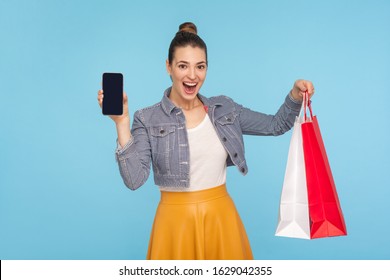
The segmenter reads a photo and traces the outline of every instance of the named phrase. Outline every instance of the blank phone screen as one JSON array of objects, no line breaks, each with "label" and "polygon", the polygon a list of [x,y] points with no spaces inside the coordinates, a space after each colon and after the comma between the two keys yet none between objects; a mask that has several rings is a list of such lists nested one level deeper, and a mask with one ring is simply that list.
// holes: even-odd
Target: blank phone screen
[{"label": "blank phone screen", "polygon": [[103,73],[103,96],[104,94],[102,109],[104,115],[123,115],[123,75],[120,73]]}]

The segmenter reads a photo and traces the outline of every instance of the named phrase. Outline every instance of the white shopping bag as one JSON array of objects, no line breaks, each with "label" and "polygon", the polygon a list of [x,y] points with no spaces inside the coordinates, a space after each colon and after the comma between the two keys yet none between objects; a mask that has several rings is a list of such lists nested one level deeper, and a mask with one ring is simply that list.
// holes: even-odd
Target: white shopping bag
[{"label": "white shopping bag", "polygon": [[306,181],[305,165],[302,140],[301,125],[303,122],[302,112],[304,109],[303,107],[300,114],[296,119],[294,124],[292,136],[290,144],[286,169],[280,202],[279,215],[278,223],[275,235],[279,236],[299,238],[310,239],[310,227],[309,214],[308,199]]}]

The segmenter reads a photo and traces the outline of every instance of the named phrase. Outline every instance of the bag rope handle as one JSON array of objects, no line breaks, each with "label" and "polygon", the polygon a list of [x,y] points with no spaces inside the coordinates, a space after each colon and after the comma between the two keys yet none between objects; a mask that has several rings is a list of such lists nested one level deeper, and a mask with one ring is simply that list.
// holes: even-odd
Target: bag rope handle
[{"label": "bag rope handle", "polygon": [[307,90],[306,90],[303,95],[304,111],[304,119],[305,123],[307,120],[307,116],[306,112],[308,107],[310,114],[310,120],[313,119],[312,107],[311,106],[311,101]]}]

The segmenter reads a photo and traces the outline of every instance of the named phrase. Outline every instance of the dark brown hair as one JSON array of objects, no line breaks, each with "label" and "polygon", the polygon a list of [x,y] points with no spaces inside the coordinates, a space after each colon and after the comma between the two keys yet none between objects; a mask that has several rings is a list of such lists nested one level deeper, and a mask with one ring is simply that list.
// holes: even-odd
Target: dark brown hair
[{"label": "dark brown hair", "polygon": [[171,42],[169,49],[168,58],[169,64],[172,64],[174,53],[177,47],[185,47],[187,46],[198,47],[204,50],[206,55],[206,64],[207,62],[207,47],[205,43],[197,34],[197,29],[196,25],[190,22],[185,22],[179,26],[179,30]]}]

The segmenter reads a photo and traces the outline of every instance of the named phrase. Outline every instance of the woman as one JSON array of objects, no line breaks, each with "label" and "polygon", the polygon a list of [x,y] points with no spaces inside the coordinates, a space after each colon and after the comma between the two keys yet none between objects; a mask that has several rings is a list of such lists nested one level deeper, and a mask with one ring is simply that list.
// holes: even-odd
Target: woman
[{"label": "woman", "polygon": [[[121,175],[127,187],[134,190],[144,184],[149,175],[151,162],[153,167],[154,181],[161,191],[161,198],[156,214],[150,238],[147,259],[254,259],[243,224],[226,189],[226,166],[235,165],[244,176],[248,170],[245,159],[244,151],[243,134],[258,135],[281,135],[292,127],[301,106],[303,92],[308,91],[311,96],[314,91],[312,83],[304,80],[298,80],[275,115],[267,115],[247,109],[225,96],[207,98],[199,93],[206,76],[208,63],[206,43],[197,35],[197,27],[192,23],[183,23],[170,45],[166,67],[172,81],[172,86],[165,91],[162,100],[155,105],[139,110],[135,113],[131,133],[127,97],[124,92],[123,116],[109,116],[115,121],[118,137],[118,145],[116,155]],[[100,89],[97,97],[102,107],[103,93]]]}]

